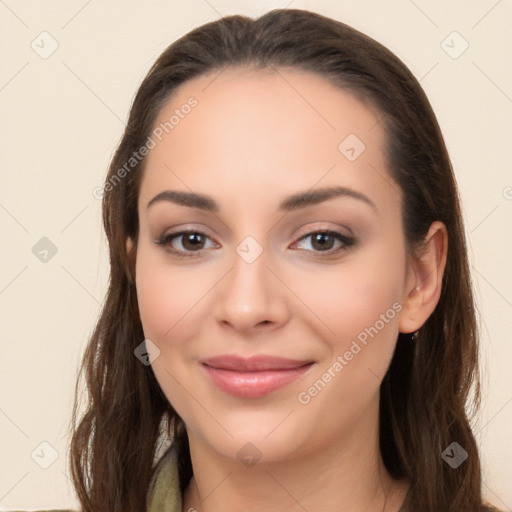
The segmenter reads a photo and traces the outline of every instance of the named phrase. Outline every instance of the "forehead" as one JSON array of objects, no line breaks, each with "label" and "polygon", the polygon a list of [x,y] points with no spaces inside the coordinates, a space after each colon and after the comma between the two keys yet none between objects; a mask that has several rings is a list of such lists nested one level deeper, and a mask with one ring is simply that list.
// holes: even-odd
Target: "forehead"
[{"label": "forehead", "polygon": [[[295,136],[325,136],[325,146],[337,147],[338,139],[349,133],[356,133],[366,142],[380,142],[383,135],[379,122],[380,114],[368,103],[364,104],[350,91],[341,89],[320,75],[303,70],[287,68],[258,69],[243,67],[216,70],[188,81],[176,89],[157,117],[155,126],[164,125],[173,115],[183,109],[188,111],[172,129],[172,137],[163,137],[174,139],[175,143],[184,142],[190,132],[186,128],[194,129],[196,136],[208,135],[197,140],[197,144],[204,144],[214,137],[228,143],[232,134],[237,133],[236,144],[230,145],[244,151],[262,145],[273,146]],[[190,110],[185,106],[192,96],[197,102],[197,106]],[[280,132],[280,138],[273,140],[266,136],[276,131]],[[247,131],[240,133],[242,126]]]},{"label": "forehead", "polygon": [[382,196],[377,202],[389,199],[396,202],[398,186],[389,186],[391,178],[387,173],[384,154],[385,134],[379,121],[380,115],[371,105],[363,103],[351,93],[335,86],[322,76],[306,71],[280,68],[274,69],[227,68],[187,81],[178,88],[160,111],[154,124],[153,133],[157,130],[160,138],[147,157],[140,197],[144,200],[166,188],[191,189],[204,192],[234,186],[238,192],[268,198],[270,192],[280,197],[307,188],[337,184],[365,190],[369,195]]}]

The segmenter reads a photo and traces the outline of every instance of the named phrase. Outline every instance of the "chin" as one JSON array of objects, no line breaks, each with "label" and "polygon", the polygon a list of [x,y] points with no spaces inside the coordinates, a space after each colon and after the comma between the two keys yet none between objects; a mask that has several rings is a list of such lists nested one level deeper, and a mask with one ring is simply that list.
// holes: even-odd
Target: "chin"
[{"label": "chin", "polygon": [[212,424],[200,424],[196,428],[188,426],[189,438],[193,438],[192,442],[198,445],[207,445],[218,454],[234,461],[239,461],[249,467],[257,462],[264,463],[274,463],[297,457],[303,451],[308,451],[308,446],[314,438],[314,424],[310,432],[308,425],[298,421],[299,417],[293,418],[294,414],[298,416],[292,407],[286,408],[282,407],[279,414],[265,414],[261,412],[251,414],[234,412],[223,416],[222,426],[212,430]]}]

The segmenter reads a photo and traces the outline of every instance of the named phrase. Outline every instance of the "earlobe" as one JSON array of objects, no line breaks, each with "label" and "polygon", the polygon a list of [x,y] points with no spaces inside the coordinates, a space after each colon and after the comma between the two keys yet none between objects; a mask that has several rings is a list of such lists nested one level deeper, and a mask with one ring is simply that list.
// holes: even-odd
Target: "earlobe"
[{"label": "earlobe", "polygon": [[399,320],[399,332],[408,333],[416,331],[423,325],[434,310],[439,300],[441,294],[443,277],[446,265],[448,246],[448,237],[445,225],[441,221],[436,221],[431,225],[425,238],[425,242],[420,253],[411,258],[409,262],[408,275],[402,303],[403,308]]},{"label": "earlobe", "polygon": [[126,242],[126,250],[127,254],[130,254],[133,248],[134,244],[134,243],[132,239],[133,238],[127,237]]},{"label": "earlobe", "polygon": [[136,254],[136,244],[132,238],[128,237],[126,240],[126,248],[127,262],[129,266],[129,273],[130,277],[134,282],[135,278]]}]

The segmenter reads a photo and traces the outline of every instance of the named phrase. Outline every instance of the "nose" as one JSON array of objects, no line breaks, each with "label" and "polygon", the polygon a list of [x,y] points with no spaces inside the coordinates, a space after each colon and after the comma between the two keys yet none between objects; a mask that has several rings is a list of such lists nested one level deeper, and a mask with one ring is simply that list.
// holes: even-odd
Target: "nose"
[{"label": "nose", "polygon": [[224,327],[248,334],[252,331],[271,330],[282,326],[288,321],[289,313],[287,299],[287,288],[274,269],[270,268],[271,264],[265,250],[253,261],[246,260],[236,252],[233,259],[233,267],[219,284],[215,305],[215,320]]}]

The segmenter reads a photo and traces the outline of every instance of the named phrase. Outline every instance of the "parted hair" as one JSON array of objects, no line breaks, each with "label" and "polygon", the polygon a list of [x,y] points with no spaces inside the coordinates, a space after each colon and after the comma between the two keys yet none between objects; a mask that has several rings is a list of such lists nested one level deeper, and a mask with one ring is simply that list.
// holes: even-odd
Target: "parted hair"
[{"label": "parted hair", "polygon": [[[474,512],[482,510],[481,466],[471,422],[479,407],[478,334],[462,215],[453,170],[438,123],[428,100],[417,79],[396,55],[375,40],[340,22],[309,11],[278,8],[255,19],[238,15],[225,17],[192,30],[165,49],[148,72],[137,91],[122,138],[112,159],[106,184],[146,141],[161,109],[176,88],[192,78],[240,66],[256,69],[294,68],[317,74],[377,109],[386,136],[385,149],[388,171],[400,189],[403,226],[408,251],[418,251],[432,222],[443,221],[448,232],[448,256],[438,305],[412,341],[409,334],[399,334],[393,358],[380,387],[380,448],[386,468],[394,478],[407,477],[412,483],[413,510],[420,512]],[[109,245],[110,275],[108,289],[100,316],[85,351],[76,388],[70,455],[72,477],[83,512],[139,512],[146,509],[146,498],[160,442],[171,434],[178,449],[181,492],[193,476],[188,443],[183,423],[163,393],[150,366],[143,365],[133,354],[144,338],[138,307],[134,273],[134,261],[139,227],[137,203],[144,158],[121,181],[105,189],[102,206],[104,227]],[[442,452],[455,441],[468,453],[468,458],[455,470],[443,460]],[[164,425],[182,425],[169,434]],[[136,243],[129,253],[126,244],[128,237]],[[85,397],[81,394],[80,379],[85,378]],[[82,398],[85,406],[79,414]]]}]

